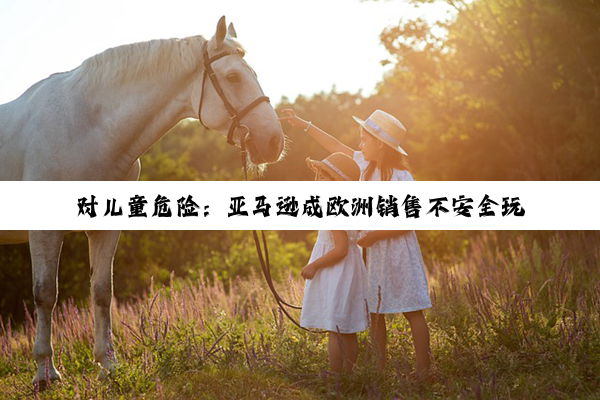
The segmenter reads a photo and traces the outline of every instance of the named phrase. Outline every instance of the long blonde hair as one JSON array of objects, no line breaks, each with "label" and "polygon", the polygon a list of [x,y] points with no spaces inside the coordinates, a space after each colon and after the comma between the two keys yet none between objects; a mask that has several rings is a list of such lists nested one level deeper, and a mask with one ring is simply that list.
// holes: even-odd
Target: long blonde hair
[{"label": "long blonde hair", "polygon": [[[389,181],[393,174],[393,169],[410,171],[407,157],[400,153],[394,150],[389,146],[375,137],[374,138],[384,144],[382,151],[381,166],[380,176],[382,181]],[[364,173],[364,180],[370,180],[377,166],[377,161],[370,161]],[[372,136],[370,133],[365,130],[366,133]]]}]

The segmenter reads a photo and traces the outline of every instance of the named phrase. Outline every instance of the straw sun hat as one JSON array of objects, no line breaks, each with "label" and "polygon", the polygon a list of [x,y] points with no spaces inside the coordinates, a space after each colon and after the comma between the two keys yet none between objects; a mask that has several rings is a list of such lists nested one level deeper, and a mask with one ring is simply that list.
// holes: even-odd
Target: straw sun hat
[{"label": "straw sun hat", "polygon": [[339,181],[358,181],[360,178],[360,168],[352,158],[345,154],[340,152],[336,152],[331,154],[322,161],[313,160],[309,158],[306,159],[307,165],[316,172],[323,171],[333,179]]},{"label": "straw sun hat", "polygon": [[405,136],[407,131],[403,124],[395,117],[381,110],[376,110],[365,120],[353,116],[353,119],[363,127],[367,131],[389,146],[396,151],[404,155],[408,155],[400,145]]}]

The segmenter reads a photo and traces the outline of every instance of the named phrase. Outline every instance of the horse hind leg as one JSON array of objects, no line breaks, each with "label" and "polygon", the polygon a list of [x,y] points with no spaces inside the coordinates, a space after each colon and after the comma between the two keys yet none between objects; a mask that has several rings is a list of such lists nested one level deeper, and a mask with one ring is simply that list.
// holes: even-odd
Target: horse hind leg
[{"label": "horse hind leg", "polygon": [[37,316],[37,325],[36,336],[33,351],[34,358],[38,367],[37,373],[33,380],[33,384],[42,387],[49,381],[61,379],[61,375],[56,369],[53,362],[52,333],[52,315],[57,300],[58,290],[58,265],[63,241],[64,233],[55,231],[30,231],[29,236],[33,275],[33,286],[34,298]]},{"label": "horse hind leg", "polygon": [[121,231],[87,231],[89,245],[90,261],[92,272],[91,283],[92,299],[94,311],[95,338],[94,351],[95,360],[100,363],[103,367],[109,370],[113,370],[116,360],[111,336],[111,304],[113,292],[112,279],[113,260]]}]

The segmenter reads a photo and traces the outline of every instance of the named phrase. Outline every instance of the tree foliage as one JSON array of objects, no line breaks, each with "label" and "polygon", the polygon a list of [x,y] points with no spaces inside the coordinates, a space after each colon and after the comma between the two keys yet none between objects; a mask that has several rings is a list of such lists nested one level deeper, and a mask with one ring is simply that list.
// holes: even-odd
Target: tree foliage
[{"label": "tree foliage", "polygon": [[[413,135],[416,162],[429,179],[454,180],[594,180],[599,178],[598,159],[600,146],[597,128],[599,120],[600,96],[600,4],[594,0],[560,1],[530,0],[478,0],[470,2],[446,0],[457,11],[454,19],[432,25],[421,19],[405,21],[382,32],[381,39],[393,59],[394,69],[380,84],[378,95],[386,105],[403,107]],[[429,2],[413,0],[416,5]]]}]

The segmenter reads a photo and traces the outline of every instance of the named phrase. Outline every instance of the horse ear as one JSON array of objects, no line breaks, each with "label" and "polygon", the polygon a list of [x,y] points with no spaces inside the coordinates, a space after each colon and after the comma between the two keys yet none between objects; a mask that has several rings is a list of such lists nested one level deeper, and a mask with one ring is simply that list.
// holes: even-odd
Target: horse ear
[{"label": "horse ear", "polygon": [[221,46],[226,36],[227,32],[226,25],[225,16],[222,16],[219,21],[217,26],[216,35],[215,33],[216,47],[219,48]]},{"label": "horse ear", "polygon": [[228,27],[228,35],[234,38],[237,38],[237,35],[233,25],[233,23],[230,23]]}]

